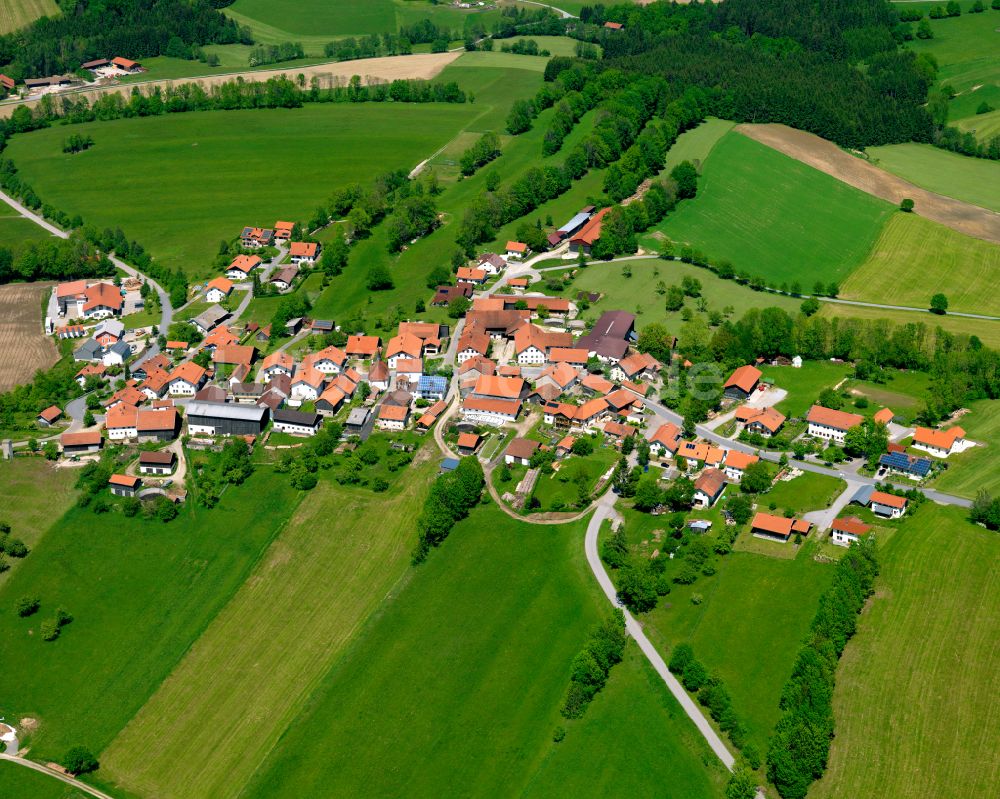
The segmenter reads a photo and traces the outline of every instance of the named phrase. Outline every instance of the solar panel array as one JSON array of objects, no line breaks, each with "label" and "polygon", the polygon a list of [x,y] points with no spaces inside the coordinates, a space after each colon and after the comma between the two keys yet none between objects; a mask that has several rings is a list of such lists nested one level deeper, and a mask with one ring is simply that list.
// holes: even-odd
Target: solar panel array
[{"label": "solar panel array", "polygon": [[929,473],[931,466],[929,459],[923,458],[914,458],[904,453],[895,452],[882,455],[880,459],[880,464],[889,468],[923,477]]}]

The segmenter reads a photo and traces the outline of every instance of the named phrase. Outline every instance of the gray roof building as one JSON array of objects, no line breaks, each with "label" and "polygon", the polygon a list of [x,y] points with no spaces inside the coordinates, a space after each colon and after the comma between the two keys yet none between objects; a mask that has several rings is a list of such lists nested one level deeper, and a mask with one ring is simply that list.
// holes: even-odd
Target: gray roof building
[{"label": "gray roof building", "polygon": [[225,319],[230,316],[230,312],[225,309],[221,306],[216,304],[211,306],[201,314],[191,320],[194,325],[205,334],[209,332]]},{"label": "gray roof building", "polygon": [[79,361],[87,361],[99,359],[103,350],[102,346],[95,339],[88,339],[74,351],[74,360]]}]

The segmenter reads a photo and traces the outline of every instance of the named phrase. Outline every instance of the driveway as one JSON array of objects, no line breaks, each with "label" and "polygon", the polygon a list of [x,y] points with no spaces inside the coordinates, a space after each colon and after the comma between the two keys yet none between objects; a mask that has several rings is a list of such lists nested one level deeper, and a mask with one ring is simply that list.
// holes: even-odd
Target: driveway
[{"label": "driveway", "polygon": [[835,499],[829,508],[805,513],[803,518],[815,525],[817,529],[823,531],[829,529],[833,522],[847,505],[857,490],[865,484],[859,480],[846,479],[847,485],[843,492]]},{"label": "driveway", "polygon": [[[788,392],[779,388],[773,388],[763,391],[758,391],[744,404],[748,407],[755,408],[764,408],[771,407],[786,398]],[[705,423],[704,427],[709,430],[715,430],[724,425],[734,417],[738,406],[731,410]]]}]

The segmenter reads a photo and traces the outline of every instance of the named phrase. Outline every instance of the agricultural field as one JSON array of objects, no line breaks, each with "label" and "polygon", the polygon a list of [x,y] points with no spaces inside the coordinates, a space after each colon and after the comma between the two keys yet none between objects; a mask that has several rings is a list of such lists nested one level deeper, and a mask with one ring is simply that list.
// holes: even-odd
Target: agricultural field
[{"label": "agricultural field", "polygon": [[9,249],[17,256],[24,244],[46,238],[50,234],[32,221],[17,214],[5,204],[0,204],[0,247]]},{"label": "agricultural field", "polygon": [[823,303],[819,315],[830,319],[849,317],[863,319],[888,321],[896,325],[919,323],[925,325],[930,332],[939,327],[944,330],[955,335],[977,336],[984,344],[995,349],[1000,347],[1000,322],[987,320],[963,317],[947,314],[943,316],[927,313],[831,303]]},{"label": "agricultural field", "polygon": [[688,160],[700,167],[708,157],[716,145],[734,126],[734,122],[715,118],[708,118],[698,126],[681,134],[668,152],[664,170],[664,174],[668,174],[671,169],[683,161]]},{"label": "agricultural field", "polygon": [[[467,121],[480,113],[479,105],[335,104],[291,109],[204,112],[86,124],[77,132],[94,137],[95,147],[71,157],[60,153],[63,130],[53,128],[14,138],[6,151],[42,198],[71,214],[80,213],[90,225],[120,227],[171,268],[180,266],[193,278],[206,276],[220,240],[233,238],[245,224],[272,225],[277,218],[308,218],[339,184],[349,181],[368,181],[377,173],[392,168],[410,169],[452,137]],[[136,189],[145,201],[117,207],[102,201],[122,174],[129,174]]]},{"label": "agricultural field", "polygon": [[23,797],[27,799],[87,799],[87,794],[48,775],[5,761],[0,761],[0,795],[7,797]]},{"label": "agricultural field", "polygon": [[409,554],[415,540],[412,521],[419,511],[437,462],[429,456],[419,468],[410,467],[399,491],[379,496],[368,489],[342,487],[326,479],[312,492],[262,558],[258,566],[157,691],[102,756],[102,776],[141,796],[236,796],[302,708],[316,684],[342,654],[365,621],[409,567]]},{"label": "agricultural field", "polygon": [[642,244],[655,248],[663,235],[679,245],[689,245],[704,252],[712,263],[725,259],[731,261],[738,270],[763,277],[769,284],[798,283],[808,291],[818,279],[826,283],[841,281],[863,262],[891,209],[890,205],[736,132],[729,132],[718,141],[703,165],[697,199],[684,203],[651,233],[641,239]]},{"label": "agricultural field", "polygon": [[[687,298],[686,303],[695,313],[696,317],[707,320],[709,312],[731,307],[733,311],[732,317],[737,318],[751,308],[780,307],[791,313],[796,313],[802,301],[778,294],[756,292],[733,281],[720,279],[711,270],[680,262],[651,258],[619,263],[592,262],[586,269],[579,271],[568,287],[566,293],[574,298],[579,290],[604,295],[583,316],[596,318],[604,310],[621,309],[635,314],[637,330],[652,322],[664,323],[671,333],[678,334],[683,323],[682,311],[665,311],[665,300],[654,288],[661,281],[668,286],[679,284],[684,277],[692,277],[702,282],[702,296],[706,302],[706,311],[697,311],[697,299]],[[627,266],[631,273],[630,278],[624,275]]]},{"label": "agricultural field", "polygon": [[54,17],[60,13],[59,7],[55,0],[5,0],[0,7],[0,36],[17,30],[42,16]]},{"label": "agricultural field", "polygon": [[[611,723],[589,726],[589,719],[568,723],[557,713],[567,686],[571,661],[592,627],[610,610],[591,582],[580,544],[586,522],[554,527],[538,527],[517,522],[488,504],[457,525],[446,540],[371,621],[342,660],[330,672],[244,794],[248,796],[391,795],[404,783],[410,795],[438,795],[458,784],[467,795],[521,794],[556,747],[569,745],[577,733],[589,736],[578,751],[602,752],[618,748]],[[689,796],[717,796],[702,765],[703,747],[682,732],[655,736],[672,772],[698,791]],[[658,768],[632,774],[639,794],[659,793]],[[566,740],[556,745],[550,739],[559,725],[567,726]]]},{"label": "agricultural field", "polygon": [[524,792],[525,799],[546,799],[553,796],[636,796],[653,795],[667,799],[683,799],[722,796],[723,768],[697,734],[680,707],[634,643],[629,641],[623,662],[614,669],[606,687],[594,700],[583,719],[573,724],[565,740],[552,747]]},{"label": "agricultural field", "polygon": [[[4,661],[21,675],[15,691],[0,691],[0,716],[37,719],[39,728],[28,738],[35,759],[60,758],[69,746],[83,745],[99,754],[145,703],[250,574],[274,536],[292,514],[300,494],[261,468],[245,484],[227,489],[217,507],[209,511],[189,504],[171,525],[117,514],[98,515],[88,508],[73,508],[53,522],[40,542],[0,588],[0,636],[4,641]],[[42,642],[37,628],[61,606],[75,618],[56,642]],[[39,597],[42,611],[26,620],[15,616],[14,601],[25,594]],[[43,482],[26,500],[43,506],[48,488]]]},{"label": "agricultural field", "polygon": [[[14,461],[3,464],[3,489],[0,493],[0,521],[10,524],[12,535],[23,540],[31,550],[35,549],[54,520],[63,514],[74,501],[76,494],[74,487],[78,474],[77,470],[69,468],[57,469],[48,461],[40,457],[18,457]],[[0,587],[28,560],[9,559],[10,570],[0,574]],[[44,487],[44,502],[39,502],[40,490]]]},{"label": "agricultural field", "polygon": [[[932,796],[988,796],[1000,781],[1000,763],[994,754],[1000,744],[1000,706],[996,701],[996,675],[1000,666],[996,643],[1000,636],[1000,584],[994,567],[1000,555],[1000,537],[966,522],[964,510],[925,503],[913,517],[905,520],[881,551],[881,573],[875,593],[839,663],[834,701],[836,732],[826,776],[810,790],[810,797],[881,796],[890,799],[915,799]],[[900,731],[917,731],[918,735],[900,735]]]},{"label": "agricultural field", "polygon": [[967,432],[967,437],[981,445],[962,453],[949,456],[946,461],[948,468],[934,482],[934,488],[973,499],[980,490],[985,490],[995,496],[1000,495],[1000,464],[997,457],[997,449],[1000,445],[1000,400],[978,400],[969,405],[969,412],[956,421]]},{"label": "agricultural field", "polygon": [[790,418],[800,418],[805,415],[824,389],[834,387],[851,374],[853,370],[849,364],[823,361],[804,361],[801,368],[794,368],[790,366],[762,366],[761,370],[764,378],[773,381],[776,386],[787,391],[789,396],[774,406]]},{"label": "agricultural field", "polygon": [[0,286],[0,349],[6,356],[0,363],[0,393],[30,379],[38,369],[46,369],[58,361],[57,349],[52,340],[44,334],[41,308],[42,296],[49,293],[52,283],[29,283],[25,284],[9,284]]},{"label": "agricultural field", "polygon": [[867,148],[867,152],[874,164],[925,189],[1000,213],[1000,162],[973,158],[943,150],[927,144],[910,143]]},{"label": "agricultural field", "polygon": [[891,216],[866,261],[842,283],[840,296],[844,298],[920,308],[928,308],[932,294],[942,292],[949,298],[949,310],[1000,316],[1000,301],[993,289],[1000,266],[1000,246],[964,235],[937,223],[914,214],[898,213]]},{"label": "agricultural field", "polygon": [[867,408],[851,407],[846,409],[870,417],[883,407],[889,407],[900,420],[907,424],[912,424],[916,415],[920,411],[924,401],[932,390],[930,376],[924,372],[889,371],[887,383],[876,383],[851,379],[843,387],[859,398],[864,397],[869,403]]}]

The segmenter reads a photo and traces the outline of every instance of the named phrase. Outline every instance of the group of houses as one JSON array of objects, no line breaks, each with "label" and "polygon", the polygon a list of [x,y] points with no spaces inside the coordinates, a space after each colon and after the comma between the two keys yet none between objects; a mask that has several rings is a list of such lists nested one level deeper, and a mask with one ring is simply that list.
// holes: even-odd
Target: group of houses
[{"label": "group of houses", "polygon": [[[80,65],[81,70],[89,72],[96,78],[139,73],[146,71],[139,62],[119,56],[110,59],[102,58],[88,60]],[[84,85],[85,81],[76,74],[67,73],[42,77],[26,78],[23,82],[23,87],[26,93],[35,95]],[[17,82],[11,77],[0,73],[0,98],[15,94],[17,90]]]}]

